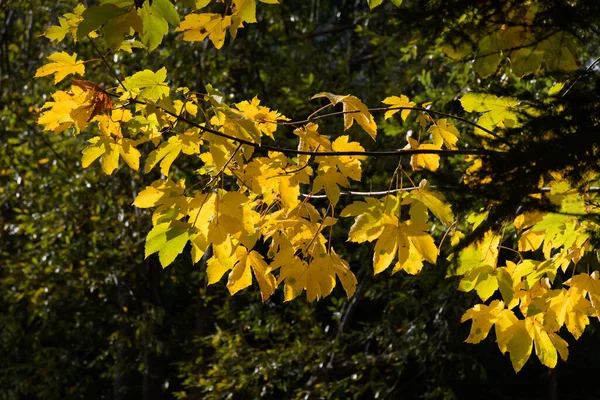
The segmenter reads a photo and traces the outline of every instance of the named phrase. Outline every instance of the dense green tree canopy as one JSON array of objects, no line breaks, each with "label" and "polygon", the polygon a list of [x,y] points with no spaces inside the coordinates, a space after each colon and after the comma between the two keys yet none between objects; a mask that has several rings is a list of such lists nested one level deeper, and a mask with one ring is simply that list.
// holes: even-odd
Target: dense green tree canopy
[{"label": "dense green tree canopy", "polygon": [[595,396],[599,391],[585,380],[597,364],[600,291],[598,264],[598,80],[596,72],[600,7],[595,1],[347,1],[333,2],[106,0],[95,2],[2,2],[0,198],[2,202],[0,293],[0,383],[3,398],[364,398],[498,396],[521,398]]}]

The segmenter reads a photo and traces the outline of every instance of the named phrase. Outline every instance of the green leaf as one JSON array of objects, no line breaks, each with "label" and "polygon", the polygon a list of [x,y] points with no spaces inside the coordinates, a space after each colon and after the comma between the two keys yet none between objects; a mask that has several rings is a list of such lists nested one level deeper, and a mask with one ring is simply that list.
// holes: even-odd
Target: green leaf
[{"label": "green leaf", "polygon": [[183,250],[190,237],[190,231],[191,225],[180,221],[171,221],[173,222],[158,224],[147,234],[145,249],[145,258],[158,251],[160,262],[163,268],[172,263],[175,259]]},{"label": "green leaf", "polygon": [[380,5],[383,1],[384,0],[368,0],[368,4],[371,10],[376,7]]},{"label": "green leaf", "polygon": [[138,9],[138,13],[142,20],[143,26],[143,33],[141,36],[142,42],[148,47],[149,51],[154,50],[162,41],[164,37],[168,32],[168,28],[169,24],[175,26],[179,24],[179,17],[173,5],[167,0],[153,0],[151,7],[148,2],[145,2],[142,8]]},{"label": "green leaf", "polygon": [[[123,84],[127,90],[139,95],[142,98],[153,100],[158,100],[164,96],[168,96],[170,91],[169,87],[165,82],[167,71],[164,67],[159,70],[156,73],[148,69],[137,73],[124,79]],[[118,90],[124,92],[123,88],[120,87]]]},{"label": "green leaf", "polygon": [[82,15],[83,19],[79,25],[77,31],[77,38],[81,39],[88,35],[91,32],[96,30],[110,20],[128,12],[128,10],[116,6],[112,4],[104,4],[99,6],[95,6],[85,10]]}]

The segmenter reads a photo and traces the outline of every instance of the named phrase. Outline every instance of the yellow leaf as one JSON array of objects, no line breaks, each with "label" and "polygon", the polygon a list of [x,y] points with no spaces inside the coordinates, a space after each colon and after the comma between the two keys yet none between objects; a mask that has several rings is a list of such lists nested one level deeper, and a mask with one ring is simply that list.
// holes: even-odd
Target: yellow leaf
[{"label": "yellow leaf", "polygon": [[145,254],[146,258],[155,252],[159,252],[159,259],[163,268],[171,264],[182,251],[190,237],[190,225],[179,221],[172,221],[168,223],[157,224],[148,234],[146,239]]},{"label": "yellow leaf", "polygon": [[478,304],[466,311],[461,318],[461,322],[464,322],[470,319],[472,320],[472,324],[469,336],[464,342],[476,344],[480,342],[487,337],[489,331],[496,321],[501,312],[504,310],[504,302],[495,299],[489,306],[482,304]]},{"label": "yellow leaf", "polygon": [[428,132],[432,134],[433,140],[433,144],[437,147],[441,148],[442,144],[445,144],[446,148],[451,149],[456,149],[456,143],[461,134],[458,131],[455,126],[448,122],[447,119],[440,119],[436,124],[431,126]]},{"label": "yellow leaf", "polygon": [[318,175],[313,182],[313,186],[312,191],[314,195],[324,189],[327,197],[333,206],[334,206],[339,202],[340,192],[339,186],[347,187],[350,185],[347,179],[340,173],[331,168],[325,172]]},{"label": "yellow leaf", "polygon": [[373,198],[366,198],[364,202],[354,202],[342,210],[341,217],[356,216],[354,223],[351,227],[349,233],[348,240],[353,242],[360,243],[377,239],[383,230],[383,222],[382,215],[384,211],[384,204],[377,199]]},{"label": "yellow leaf", "polygon": [[507,329],[504,334],[506,337],[506,350],[509,352],[511,361],[515,372],[519,372],[530,357],[533,345],[533,340],[528,331],[526,321],[524,320],[519,320]]},{"label": "yellow leaf", "polygon": [[47,64],[37,69],[34,77],[41,77],[53,74],[55,74],[55,84],[63,80],[68,74],[75,74],[84,75],[85,71],[85,67],[82,61],[76,61],[77,54],[70,55],[65,52],[51,54],[48,59],[55,62]]},{"label": "yellow leaf", "polygon": [[[400,107],[398,108],[407,107],[411,108],[415,107],[415,103],[409,100],[408,96],[402,95],[400,97],[396,96],[392,96],[385,98],[382,102],[392,107]],[[411,111],[412,110],[406,109],[403,110],[397,109],[391,110],[386,111],[384,115],[384,120],[389,118],[401,110],[401,117],[403,121],[406,121]]]},{"label": "yellow leaf", "polygon": [[254,23],[257,22],[256,17],[256,4],[255,0],[233,0],[234,8],[234,12],[237,12],[242,22]]},{"label": "yellow leaf", "polygon": [[455,273],[457,275],[462,275],[481,266],[489,266],[494,267],[496,266],[499,252],[500,236],[495,234],[491,230],[486,232],[481,240],[468,246],[459,253],[458,267]]},{"label": "yellow leaf", "polygon": [[184,31],[184,36],[183,37],[184,41],[202,41],[208,37],[216,48],[219,49],[223,46],[225,38],[225,33],[228,27],[232,24],[232,20],[230,16],[224,17],[220,14],[204,13],[202,14],[188,14],[176,30],[179,32]]},{"label": "yellow leaf", "polygon": [[374,273],[377,274],[387,269],[395,257],[398,247],[398,238],[401,233],[396,225],[386,224],[384,227],[383,231],[379,237],[375,246],[373,262],[374,269]]},{"label": "yellow leaf", "polygon": [[550,368],[555,368],[558,358],[556,349],[551,339],[548,334],[544,329],[542,325],[537,322],[538,321],[533,320],[531,330],[533,330],[533,337],[535,348],[536,354],[542,364]]},{"label": "yellow leaf", "polygon": [[[439,162],[440,156],[436,154],[419,153],[421,154],[412,154],[410,164],[414,171],[417,171],[425,169],[432,171],[436,171],[439,167]],[[412,138],[408,138],[409,143],[406,148],[412,149],[425,150],[439,150],[441,149],[433,144],[421,144]]]},{"label": "yellow leaf", "polygon": [[331,101],[334,106],[341,102],[343,104],[344,120],[344,130],[349,129],[355,120],[374,140],[377,134],[377,126],[373,117],[368,110],[367,106],[362,103],[357,97],[350,95],[336,95],[325,92],[315,94],[312,98],[317,98],[326,97]]},{"label": "yellow leaf", "polygon": [[354,293],[356,288],[357,282],[356,278],[350,269],[348,263],[340,258],[332,248],[331,253],[322,252],[315,256],[308,265],[304,262],[294,257],[291,251],[282,253],[282,258],[277,260],[281,267],[279,282],[285,282],[286,287],[285,298],[286,301],[290,300],[297,296],[302,290],[306,290],[307,300],[312,301],[328,296],[332,291],[336,284],[336,275],[339,279],[348,297],[351,297]]},{"label": "yellow leaf", "polygon": [[415,200],[420,202],[426,206],[444,225],[449,226],[453,223],[454,217],[450,205],[446,201],[445,197],[441,193],[431,189],[427,181],[425,180],[421,180],[418,190],[415,190],[410,193],[410,197]]}]

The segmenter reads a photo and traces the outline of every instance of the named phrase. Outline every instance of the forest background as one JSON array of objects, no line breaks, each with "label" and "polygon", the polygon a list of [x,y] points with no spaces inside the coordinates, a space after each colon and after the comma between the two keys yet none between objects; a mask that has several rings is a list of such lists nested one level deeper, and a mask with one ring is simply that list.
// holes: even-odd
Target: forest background
[{"label": "forest background", "polygon": [[[160,176],[158,170],[146,175],[122,167],[111,177],[102,174],[97,164],[83,170],[80,156],[87,143],[73,136],[52,136],[36,124],[41,107],[53,89],[53,81],[32,78],[47,56],[58,49],[95,56],[87,41],[54,46],[41,35],[78,4],[74,1],[51,2],[0,1],[1,32],[0,195],[2,230],[0,234],[0,398],[86,399],[251,398],[458,398],[471,397],[529,399],[555,397],[571,399],[600,397],[595,378],[600,367],[600,333],[596,322],[589,326],[578,341],[571,340],[569,359],[550,371],[533,356],[517,375],[513,372],[509,358],[499,353],[492,334],[477,346],[465,343],[470,326],[459,322],[465,311],[478,301],[476,294],[457,292],[458,278],[445,279],[450,261],[426,266],[420,274],[372,275],[372,246],[347,242],[342,232],[333,231],[334,246],[349,262],[358,280],[357,292],[349,300],[341,287],[319,302],[308,302],[304,296],[284,304],[278,294],[263,304],[255,287],[230,296],[223,283],[207,286],[204,266],[192,263],[188,251],[163,270],[156,255],[144,258],[144,239],[151,226],[151,213],[131,206],[138,193]],[[385,97],[403,93],[418,104],[431,102],[435,109],[463,116],[459,98],[470,91],[533,99],[563,81],[572,86],[570,101],[579,102],[592,120],[598,121],[596,78],[592,64],[597,56],[600,12],[594,2],[579,2],[575,10],[564,1],[547,2],[548,26],[564,28],[576,38],[575,68],[553,71],[543,67],[526,77],[517,76],[504,61],[488,73],[471,61],[451,59],[439,38],[459,37],[474,40],[460,18],[470,12],[483,14],[481,26],[492,26],[482,9],[505,10],[528,2],[435,2],[404,1],[399,8],[387,1],[370,11],[368,1],[349,0],[336,2],[316,1],[282,1],[280,5],[257,5],[257,23],[248,25],[217,51],[209,41],[188,44],[172,31],[156,51],[136,50],[122,67],[128,72],[166,67],[172,87],[185,86],[200,93],[208,83],[237,102],[255,97],[289,117],[305,117],[317,108],[310,98],[321,91],[354,95],[376,108]],[[399,160],[377,160],[364,164],[365,187],[386,188]],[[403,146],[407,129],[400,120],[378,118],[380,133],[377,144],[381,150]],[[445,159],[438,173],[425,175],[435,186],[454,186],[467,168],[463,157]],[[464,219],[483,205],[460,192],[450,195]],[[97,62],[85,78],[111,82],[110,72]],[[494,177],[500,192],[513,190],[499,177]],[[180,160],[176,167],[184,172],[195,167]]]}]

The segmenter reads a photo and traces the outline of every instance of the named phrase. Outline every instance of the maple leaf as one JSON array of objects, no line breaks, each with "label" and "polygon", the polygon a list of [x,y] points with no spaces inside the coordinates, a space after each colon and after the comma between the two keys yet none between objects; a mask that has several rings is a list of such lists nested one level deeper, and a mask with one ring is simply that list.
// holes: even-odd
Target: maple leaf
[{"label": "maple leaf", "polygon": [[180,22],[178,13],[171,2],[167,0],[154,0],[151,2],[144,2],[143,6],[138,9],[137,12],[142,21],[143,27],[143,31],[141,37],[143,43],[147,46],[149,51],[153,51],[162,41],[169,29],[169,25],[173,26],[177,26]]},{"label": "maple leaf", "polygon": [[102,4],[88,8],[81,14],[82,20],[78,26],[76,36],[78,40],[86,37],[90,33],[100,28],[105,23],[114,18],[123,15],[129,11],[125,8],[119,7],[113,4],[108,3],[106,4]]},{"label": "maple leaf", "polygon": [[513,295],[513,283],[511,275],[507,272],[506,268],[495,268],[488,265],[484,265],[467,272],[464,276],[459,285],[459,290],[467,292],[475,289],[482,301],[485,301],[489,298],[500,288],[504,299],[508,304],[512,299]]},{"label": "maple leaf", "polygon": [[55,74],[54,84],[58,83],[64,79],[67,75],[74,74],[84,75],[85,71],[85,67],[83,61],[76,61],[77,54],[70,55],[65,52],[57,52],[59,53],[54,53],[47,57],[50,60],[55,62],[45,65],[37,69],[34,77],[41,77],[53,74]]},{"label": "maple leaf", "polygon": [[177,183],[169,179],[165,180],[161,179],[153,182],[151,186],[148,186],[137,195],[133,205],[140,208],[148,208],[157,207],[153,214],[153,225],[157,225],[158,223],[182,218],[188,211],[188,199],[184,196],[185,184],[185,180],[181,180]]},{"label": "maple leaf", "polygon": [[[83,4],[79,4],[74,8],[72,13],[66,13],[63,17],[59,17],[59,26],[52,26],[42,35],[44,36],[52,41],[61,42],[67,34],[71,34],[76,42],[77,38],[76,34],[79,24],[82,20],[82,14],[85,10],[85,6]],[[93,33],[89,37],[96,37]]]},{"label": "maple leaf", "polygon": [[428,132],[432,134],[433,140],[433,144],[437,147],[441,148],[442,144],[445,144],[446,148],[451,149],[456,149],[456,143],[461,134],[458,131],[455,126],[450,123],[445,118],[439,120],[433,125],[429,128]]},{"label": "maple leaf", "polygon": [[[468,112],[479,112],[484,113],[478,121],[478,124],[492,131],[497,125],[501,128],[509,128],[513,127],[517,124],[518,118],[517,110],[519,102],[516,98],[508,97],[499,97],[490,94],[474,93],[466,93],[460,100],[462,107]],[[485,136],[490,135],[478,128],[474,128],[476,133]]]},{"label": "maple leaf", "polygon": [[[506,320],[504,325],[499,330],[499,322],[496,322],[497,334],[499,346],[502,352],[509,352],[512,364],[515,372],[519,372],[522,368],[529,358],[534,345],[537,357],[543,364],[550,368],[555,368],[559,353],[564,360],[568,356],[567,343],[557,335],[551,332],[547,332],[542,323],[536,318],[528,317],[524,320],[517,320],[513,314],[513,318]],[[500,321],[497,317],[496,321]]]},{"label": "maple leaf", "polygon": [[484,304],[478,304],[466,311],[461,318],[461,323],[468,320],[472,320],[471,330],[469,335],[465,342],[475,344],[480,342],[486,338],[491,328],[496,322],[501,313],[504,309],[504,302],[497,300],[493,300],[489,306]]},{"label": "maple leaf", "polygon": [[243,101],[236,104],[236,108],[241,111],[244,115],[257,123],[257,128],[264,134],[268,136],[272,139],[274,139],[273,133],[275,132],[278,126],[278,121],[289,121],[289,119],[275,110],[272,110],[267,107],[260,106],[260,101],[256,96],[250,101]]},{"label": "maple leaf", "polygon": [[441,193],[431,189],[429,183],[423,179],[419,184],[418,189],[411,192],[410,194],[410,198],[419,202],[425,205],[444,225],[449,226],[453,223],[454,217],[450,206],[446,201],[445,197]]},{"label": "maple leaf", "polygon": [[145,251],[145,258],[158,251],[159,255],[159,260],[163,268],[171,264],[175,259],[183,250],[187,242],[190,238],[191,228],[189,224],[179,221],[170,221],[172,222],[163,223],[156,225],[148,234],[146,238]]},{"label": "maple leaf", "polygon": [[325,171],[319,169],[319,173],[313,182],[312,193],[315,194],[319,193],[324,188],[327,197],[333,206],[334,206],[338,203],[341,191],[338,186],[347,187],[350,185],[345,176],[333,168],[330,168]]},{"label": "maple leaf", "polygon": [[[316,157],[315,161],[322,167],[336,168],[346,177],[357,181],[361,181],[361,176],[362,170],[360,161],[365,160],[367,156],[339,156],[333,157],[325,156],[323,157]],[[357,142],[349,142],[349,135],[343,135],[335,139],[331,146],[333,151],[341,152],[350,151],[363,152],[366,150]]]},{"label": "maple leaf", "polygon": [[278,284],[284,281],[286,288],[285,297],[285,301],[291,300],[305,289],[308,301],[318,300],[329,295],[333,290],[336,284],[336,276],[340,281],[349,299],[354,293],[356,288],[357,282],[356,278],[350,269],[348,263],[341,259],[332,248],[330,253],[322,251],[308,264],[293,257],[293,252],[281,253],[286,254],[285,259],[280,259],[279,261],[281,268]]},{"label": "maple leaf", "polygon": [[139,97],[143,99],[154,100],[158,100],[163,97],[169,95],[170,89],[169,87],[165,82],[167,71],[164,67],[159,70],[156,73],[148,69],[138,72],[131,76],[126,77],[123,81],[123,86],[127,89],[126,93],[122,86],[117,87],[117,92],[125,92],[120,99],[124,101],[132,97]]},{"label": "maple leaf", "polygon": [[[440,155],[435,154],[420,153],[422,154],[412,154],[410,164],[414,171],[417,171],[425,169],[432,171],[436,171],[439,167],[439,163]],[[433,144],[421,144],[412,138],[408,138],[408,144],[404,149],[417,149],[424,150],[422,149],[430,150],[428,149],[440,150],[441,148]]]},{"label": "maple leaf", "polygon": [[251,251],[246,255],[242,256],[238,262],[233,268],[228,278],[227,286],[231,294],[233,294],[251,284],[247,279],[237,279],[239,278],[248,276],[251,269],[258,284],[260,289],[262,301],[265,301],[273,294],[276,287],[276,279],[269,271],[268,266],[261,255],[255,251]]},{"label": "maple leaf", "polygon": [[586,274],[582,273],[575,276],[569,280],[565,282],[565,284],[578,289],[582,292],[583,295],[588,294],[591,306],[595,309],[597,314],[600,315],[600,271],[595,271],[590,274]]},{"label": "maple leaf", "polygon": [[435,265],[437,258],[438,250],[434,243],[433,238],[425,232],[428,228],[426,224],[418,222],[409,221],[401,223],[396,216],[388,214],[384,214],[384,228],[379,237],[375,246],[373,259],[374,273],[377,274],[388,268],[393,260],[397,257],[398,261],[393,271],[405,270],[410,273],[414,274],[420,271],[423,259]]},{"label": "maple leaf", "polygon": [[131,168],[135,170],[139,169],[139,160],[141,153],[135,147],[135,141],[124,138],[115,139],[107,136],[97,136],[88,140],[90,145],[83,150],[82,167],[87,168],[92,162],[101,157],[101,163],[103,171],[107,175],[111,175],[118,166],[119,154]]},{"label": "maple leaf", "polygon": [[354,202],[343,209],[340,215],[343,217],[356,216],[354,223],[351,227],[349,233],[348,240],[353,242],[360,243],[367,241],[372,241],[378,238],[383,230],[383,214],[385,210],[385,204],[376,198],[366,198],[364,202]]},{"label": "maple leaf", "polygon": [[[382,102],[392,107],[415,107],[415,103],[409,100],[408,96],[402,95],[400,97],[394,96],[386,97]],[[411,112],[411,110],[406,109],[404,110],[396,109],[394,110],[390,110],[386,111],[384,115],[384,119],[387,119],[391,117],[396,113],[401,112],[401,117],[403,121],[407,121],[406,120]]]},{"label": "maple leaf", "polygon": [[44,130],[51,130],[58,134],[63,131],[74,125],[77,133],[88,125],[91,114],[94,108],[92,100],[93,96],[79,87],[72,85],[71,93],[60,91],[55,92],[52,96],[53,101],[44,103],[42,109],[46,110],[36,123],[44,126]]},{"label": "maple leaf", "polygon": [[183,41],[202,41],[208,37],[216,48],[220,49],[224,43],[226,30],[232,23],[232,18],[229,16],[222,16],[221,14],[207,13],[201,14],[188,14],[176,29],[177,32],[184,32]]},{"label": "maple leaf", "polygon": [[313,96],[312,99],[326,97],[335,105],[341,102],[343,104],[344,120],[344,130],[349,129],[355,120],[375,141],[377,126],[373,118],[366,105],[361,102],[357,97],[350,95],[337,95],[325,92],[321,92]]},{"label": "maple leaf", "polygon": [[175,135],[169,138],[167,142],[163,142],[158,148],[150,153],[145,163],[144,172],[147,173],[160,161],[161,173],[168,176],[170,167],[174,161],[181,152],[190,155],[199,153],[200,140],[198,131],[187,131],[184,133]]},{"label": "maple leaf", "polygon": [[455,273],[457,275],[464,275],[466,273],[482,266],[496,267],[499,251],[500,237],[490,230],[486,232],[481,240],[468,246],[460,252],[458,262],[458,267]]}]

